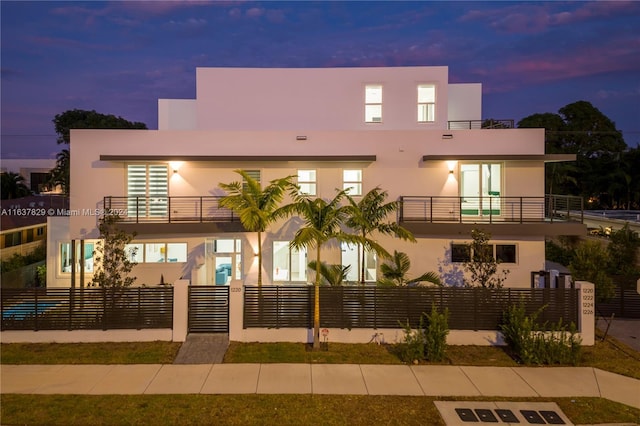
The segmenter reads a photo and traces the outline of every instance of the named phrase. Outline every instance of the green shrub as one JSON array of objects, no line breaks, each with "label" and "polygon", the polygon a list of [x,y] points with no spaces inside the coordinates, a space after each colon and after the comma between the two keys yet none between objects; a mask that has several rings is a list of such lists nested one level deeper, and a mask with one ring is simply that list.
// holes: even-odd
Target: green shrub
[{"label": "green shrub", "polygon": [[443,313],[439,312],[434,304],[430,314],[424,314],[427,319],[427,326],[424,331],[425,339],[425,358],[431,361],[441,361],[444,359],[446,350],[446,338],[449,333],[448,322],[449,311],[445,308]]},{"label": "green shrub", "polygon": [[501,328],[505,341],[512,353],[524,364],[542,364],[546,365],[557,364],[569,364],[576,365],[579,361],[582,353],[581,340],[573,323],[568,326],[562,324],[562,319],[557,323],[544,323],[542,326],[536,322],[538,316],[545,307],[543,307],[531,315],[526,315],[524,305],[511,305],[504,315],[504,321]]},{"label": "green shrub", "polygon": [[405,324],[401,324],[404,332],[404,341],[401,347],[400,355],[403,361],[409,363],[416,363],[424,359],[425,355],[425,334],[424,329],[423,318],[421,315],[418,328],[415,330],[411,328],[409,321]]}]

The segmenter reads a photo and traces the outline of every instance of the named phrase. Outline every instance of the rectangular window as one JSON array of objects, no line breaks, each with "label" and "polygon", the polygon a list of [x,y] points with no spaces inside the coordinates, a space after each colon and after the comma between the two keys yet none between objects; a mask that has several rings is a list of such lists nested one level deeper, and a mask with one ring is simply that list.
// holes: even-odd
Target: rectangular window
[{"label": "rectangular window", "polygon": [[307,278],[307,254],[305,248],[300,249],[290,248],[290,241],[273,241],[273,282],[306,282]]},{"label": "rectangular window", "polygon": [[125,251],[127,254],[128,260],[133,263],[144,263],[144,244],[138,243],[133,244],[129,244],[125,246]]},{"label": "rectangular window", "polygon": [[[60,272],[67,273],[71,272],[72,257],[71,248],[71,242],[65,242],[60,244]],[[94,272],[95,248],[95,242],[85,242],[84,247],[84,260],[83,258],[85,272],[91,273]],[[79,240],[76,244],[76,271],[80,271],[80,260],[81,256],[80,243]]]},{"label": "rectangular window", "polygon": [[167,243],[167,262],[187,262],[187,243]]},{"label": "rectangular window", "polygon": [[297,178],[301,193],[307,195],[313,196],[317,195],[317,191],[316,174],[316,170],[298,170]]},{"label": "rectangular window", "polygon": [[362,195],[362,170],[358,169],[353,169],[349,170],[343,170],[343,189],[348,190],[348,194],[352,196],[358,196]]},{"label": "rectangular window", "polygon": [[33,228],[26,230],[26,241],[27,243],[35,241],[34,240],[34,232]]},{"label": "rectangular window", "polygon": [[[347,274],[346,281],[355,282],[359,282],[362,269],[363,260],[362,257],[362,246],[358,244],[341,243],[342,261],[342,267],[351,266]],[[377,258],[376,253],[365,249],[364,258],[364,268],[365,282],[375,282],[377,279]]]},{"label": "rectangular window", "polygon": [[[248,176],[256,181],[260,184],[261,182],[261,171],[259,170],[245,170]],[[243,179],[243,189],[247,190],[246,189],[246,180]]]},{"label": "rectangular window", "polygon": [[4,247],[11,247],[19,245],[22,243],[22,233],[20,232],[14,232],[5,235],[5,243]]},{"label": "rectangular window", "polygon": [[166,164],[160,164],[156,165],[127,165],[127,180],[128,210],[129,216],[147,217],[150,216],[166,216],[168,203],[168,168]]},{"label": "rectangular window", "polygon": [[382,85],[365,85],[365,122],[370,123],[377,123],[382,122]]},{"label": "rectangular window", "polygon": [[137,263],[162,263],[167,262],[172,263],[187,262],[187,243],[133,243],[125,246],[125,251],[130,262]]},{"label": "rectangular window", "polygon": [[36,233],[37,236],[41,236],[44,235],[44,229],[46,228],[42,227],[38,227],[40,228],[37,228]]},{"label": "rectangular window", "polygon": [[422,84],[418,86],[418,93],[417,97],[418,101],[417,106],[418,107],[417,114],[417,122],[435,122],[435,85]]},{"label": "rectangular window", "polygon": [[[491,257],[495,259],[500,263],[517,263],[517,252],[515,244],[489,244],[487,247],[487,257]],[[456,244],[451,244],[451,262],[458,263],[462,263],[469,262],[471,258],[471,248],[466,244],[458,243]],[[478,259],[477,253],[473,253],[474,259]]]}]

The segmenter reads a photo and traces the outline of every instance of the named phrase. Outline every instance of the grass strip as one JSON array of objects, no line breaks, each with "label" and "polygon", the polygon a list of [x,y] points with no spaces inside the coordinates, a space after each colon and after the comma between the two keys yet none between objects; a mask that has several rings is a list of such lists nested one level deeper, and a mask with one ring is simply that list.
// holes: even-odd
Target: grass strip
[{"label": "grass strip", "polygon": [[[261,425],[270,424],[289,425],[312,424],[335,425],[440,425],[444,424],[433,402],[436,398],[426,397],[387,396],[313,395],[119,395],[97,396],[69,395],[12,395],[1,395],[2,411],[0,420],[2,424],[39,425],[129,425],[142,424],[165,425]],[[640,410],[600,398],[551,398],[574,424],[621,423],[636,422],[640,416]],[[502,399],[498,400],[529,401],[550,401],[550,399],[531,398],[525,399]],[[489,398],[471,398],[475,400],[493,400]]]}]

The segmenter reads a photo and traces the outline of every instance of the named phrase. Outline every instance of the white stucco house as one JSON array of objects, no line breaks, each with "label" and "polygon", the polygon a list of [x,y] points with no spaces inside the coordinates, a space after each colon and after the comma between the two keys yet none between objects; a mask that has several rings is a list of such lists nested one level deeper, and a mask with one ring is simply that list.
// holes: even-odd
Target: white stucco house
[{"label": "white stucco house", "polygon": [[[491,233],[494,254],[510,272],[506,286],[530,287],[531,273],[545,268],[545,235],[584,235],[579,198],[544,195],[544,163],[551,161],[572,161],[572,156],[544,154],[544,129],[513,129],[513,122],[501,122],[493,128],[482,128],[482,84],[449,84],[447,67],[410,67],[291,69],[204,68],[196,69],[196,99],[162,99],[158,101],[159,130],[72,130],[70,215],[55,220],[48,235],[48,287],[84,286],[91,278],[99,215],[107,208],[120,213],[124,230],[135,231],[137,285],[150,285],[184,279],[199,285],[226,285],[235,280],[254,285],[257,275],[256,234],[245,232],[235,216],[218,206],[219,184],[240,180],[235,170],[244,168],[263,183],[290,175],[297,176],[297,183],[312,196],[332,198],[337,188],[350,188],[350,195],[357,197],[378,186],[389,192],[389,199],[402,201],[397,220],[415,234],[417,244],[381,236],[379,242],[389,251],[397,250],[409,254],[413,277],[427,271],[440,271],[449,285],[456,285],[466,253],[461,246],[470,241],[470,231],[477,227]],[[263,279],[265,284],[307,283],[307,254],[288,248],[299,222],[293,218],[274,225],[263,238]],[[381,260],[370,254],[360,260],[357,247],[335,245],[325,249],[322,260],[351,266],[354,282],[364,261],[369,282],[377,279]]]}]

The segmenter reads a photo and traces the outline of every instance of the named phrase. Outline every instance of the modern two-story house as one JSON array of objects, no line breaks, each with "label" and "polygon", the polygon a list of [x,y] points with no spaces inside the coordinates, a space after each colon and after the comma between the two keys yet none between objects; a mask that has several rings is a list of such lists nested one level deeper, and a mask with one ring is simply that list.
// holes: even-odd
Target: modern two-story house
[{"label": "modern two-story house", "polygon": [[[263,183],[291,175],[308,195],[331,199],[338,189],[348,188],[355,198],[378,186],[389,193],[389,200],[399,200],[401,207],[395,220],[415,234],[417,244],[381,236],[378,241],[390,252],[398,250],[409,254],[413,276],[437,270],[448,285],[459,285],[472,229],[477,228],[490,232],[493,255],[510,271],[506,286],[529,287],[531,272],[544,269],[546,235],[584,235],[580,199],[544,194],[544,162],[573,160],[572,156],[544,154],[544,129],[514,129],[513,121],[482,123],[481,84],[449,84],[448,67],[411,67],[292,69],[202,68],[196,70],[196,99],[162,99],[158,101],[159,130],[71,130],[71,180],[70,215],[58,221],[49,236],[48,286],[86,285],[91,278],[99,218],[106,208],[120,214],[120,227],[137,235],[134,240],[137,284],[153,285],[183,278],[200,285],[225,285],[236,279],[250,286],[257,280],[257,236],[244,230],[233,212],[219,207],[218,202],[223,193],[218,184],[241,180],[234,170],[241,168]],[[294,217],[271,226],[262,242],[264,284],[308,283],[307,253],[290,249],[289,244],[301,222]],[[352,266],[350,280],[355,281],[363,261],[369,283],[377,280],[381,261],[372,252],[361,258],[357,247],[337,243],[324,249],[323,261]]]}]

